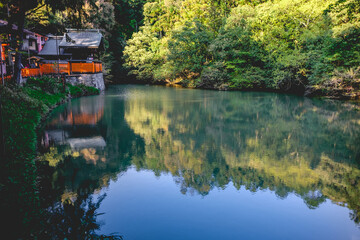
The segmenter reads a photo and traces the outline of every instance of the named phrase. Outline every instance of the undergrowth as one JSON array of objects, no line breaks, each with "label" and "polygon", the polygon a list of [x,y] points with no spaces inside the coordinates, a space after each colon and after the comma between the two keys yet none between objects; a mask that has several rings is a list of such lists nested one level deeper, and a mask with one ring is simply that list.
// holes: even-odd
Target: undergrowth
[{"label": "undergrowth", "polygon": [[[65,90],[62,82],[57,79],[46,77],[40,78],[30,78],[23,87],[15,86],[0,86],[1,107],[2,117],[1,121],[4,139],[4,153],[1,157],[0,166],[0,209],[3,216],[6,216],[6,226],[3,228],[9,230],[9,239],[21,238],[25,238],[34,234],[40,227],[41,223],[40,219],[41,213],[37,185],[37,170],[35,164],[37,138],[36,133],[36,128],[40,122],[42,116],[48,112],[55,105],[63,102],[69,97],[77,97],[89,95],[99,94],[99,90],[95,88],[82,85],[76,86],[66,85]],[[22,232],[12,231],[10,226],[17,226]]]}]

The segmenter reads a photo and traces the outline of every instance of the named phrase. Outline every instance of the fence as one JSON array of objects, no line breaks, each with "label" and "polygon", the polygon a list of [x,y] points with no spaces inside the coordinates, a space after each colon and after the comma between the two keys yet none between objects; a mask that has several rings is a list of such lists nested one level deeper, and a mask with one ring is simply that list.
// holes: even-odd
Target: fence
[{"label": "fence", "polygon": [[56,64],[44,63],[40,64],[39,68],[25,68],[21,70],[22,77],[30,77],[46,75],[58,74],[66,74],[70,75],[72,74],[86,73],[90,74],[103,72],[102,71],[102,63],[100,62],[83,63],[81,62],[69,62],[67,63],[59,63],[61,64],[54,63]]},{"label": "fence", "polygon": [[22,69],[21,73],[23,77],[30,77],[42,75],[40,73],[40,68],[24,68],[26,69]]}]

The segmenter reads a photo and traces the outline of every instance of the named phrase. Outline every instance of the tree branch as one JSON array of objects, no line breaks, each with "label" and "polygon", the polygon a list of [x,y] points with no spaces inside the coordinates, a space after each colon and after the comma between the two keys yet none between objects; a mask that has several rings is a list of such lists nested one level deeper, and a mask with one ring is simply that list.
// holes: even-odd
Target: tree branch
[{"label": "tree branch", "polygon": [[34,9],[30,10],[32,11],[26,13],[25,16],[27,16],[35,12],[47,4],[43,4],[39,6]]}]

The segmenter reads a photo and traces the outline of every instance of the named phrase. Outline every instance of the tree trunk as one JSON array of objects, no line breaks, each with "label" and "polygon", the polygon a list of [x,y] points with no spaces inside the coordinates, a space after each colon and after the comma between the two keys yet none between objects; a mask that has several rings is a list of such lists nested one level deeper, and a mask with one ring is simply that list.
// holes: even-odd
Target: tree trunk
[{"label": "tree trunk", "polygon": [[0,155],[2,159],[2,163],[1,161],[0,166],[5,162],[5,144],[4,140],[3,125],[2,109],[2,105],[1,92],[0,93]]},{"label": "tree trunk", "polygon": [[18,40],[19,42],[16,54],[15,60],[14,77],[14,81],[18,84],[20,84],[21,72],[21,52],[20,52],[23,46],[24,34],[24,30],[25,14],[25,10],[22,8],[21,7],[19,13],[18,29],[17,33],[18,37]]}]

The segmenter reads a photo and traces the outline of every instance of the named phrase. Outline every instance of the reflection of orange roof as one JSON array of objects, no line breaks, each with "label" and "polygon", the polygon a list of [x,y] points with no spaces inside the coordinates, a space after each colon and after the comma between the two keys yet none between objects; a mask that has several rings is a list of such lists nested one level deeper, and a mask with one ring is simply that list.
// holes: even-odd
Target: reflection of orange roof
[{"label": "reflection of orange roof", "polygon": [[61,123],[61,124],[72,125],[94,125],[102,119],[104,112],[103,108],[101,108],[97,113],[91,114],[85,113],[75,114],[74,115],[72,111],[67,115],[66,119],[61,115],[56,119],[55,119],[49,124],[51,125],[55,125]]}]

